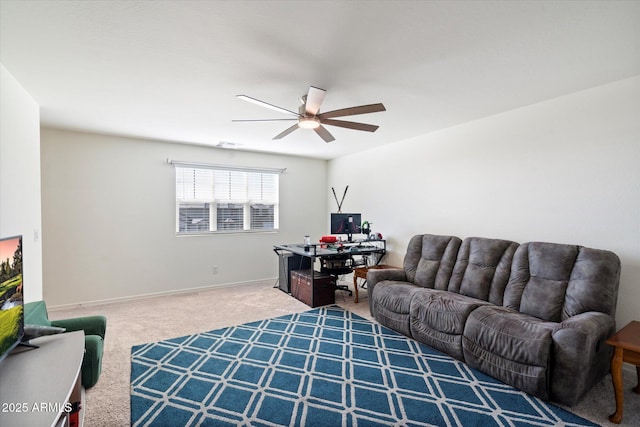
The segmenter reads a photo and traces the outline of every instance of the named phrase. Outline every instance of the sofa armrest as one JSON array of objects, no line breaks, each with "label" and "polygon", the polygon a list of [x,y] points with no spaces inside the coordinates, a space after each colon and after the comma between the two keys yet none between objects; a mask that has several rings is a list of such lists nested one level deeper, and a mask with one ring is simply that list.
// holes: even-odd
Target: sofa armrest
[{"label": "sofa armrest", "polygon": [[86,388],[90,388],[96,384],[101,373],[101,369],[104,347],[104,342],[102,338],[96,335],[85,336],[85,355],[83,359],[81,373],[82,371],[82,385]]},{"label": "sofa armrest", "polygon": [[106,330],[106,316],[95,315],[97,316],[88,316],[75,318],[56,320],[51,321],[51,325],[53,326],[66,328],[67,332],[83,330],[86,336],[93,335],[97,335],[104,339]]},{"label": "sofa armrest", "polygon": [[372,269],[368,270],[367,275],[367,287],[375,286],[378,282],[386,280],[403,281],[407,281],[406,274],[404,269],[398,268],[389,268],[387,269]]},{"label": "sofa armrest", "polygon": [[367,275],[367,282],[368,299],[370,308],[370,312],[373,316],[373,292],[375,287],[379,282],[387,280],[400,281],[406,281],[407,277],[404,269],[396,268],[391,268],[387,269],[372,269],[368,270]]},{"label": "sofa armrest", "polygon": [[590,311],[571,317],[558,324],[558,328],[552,334],[553,343],[552,354],[553,362],[551,399],[572,406],[587,391],[608,372],[611,353],[611,349],[604,341],[615,332],[615,319],[606,313]]}]

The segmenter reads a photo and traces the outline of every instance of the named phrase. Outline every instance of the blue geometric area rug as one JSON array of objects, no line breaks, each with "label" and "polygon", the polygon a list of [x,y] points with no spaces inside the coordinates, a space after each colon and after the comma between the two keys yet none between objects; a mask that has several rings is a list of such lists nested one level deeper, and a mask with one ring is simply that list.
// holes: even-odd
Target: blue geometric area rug
[{"label": "blue geometric area rug", "polygon": [[131,426],[473,426],[592,426],[597,425],[571,413],[526,394],[472,369],[460,362],[382,326],[338,307],[333,306],[217,330],[133,347],[131,371]]}]

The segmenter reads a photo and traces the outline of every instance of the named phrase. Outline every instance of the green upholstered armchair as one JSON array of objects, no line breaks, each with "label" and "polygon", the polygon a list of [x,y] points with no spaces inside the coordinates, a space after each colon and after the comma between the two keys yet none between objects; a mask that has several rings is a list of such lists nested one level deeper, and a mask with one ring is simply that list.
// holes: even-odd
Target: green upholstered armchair
[{"label": "green upholstered armchair", "polygon": [[24,308],[25,318],[24,323],[32,325],[50,326],[66,328],[67,332],[83,330],[85,334],[85,352],[81,369],[81,377],[82,385],[86,388],[90,388],[96,384],[100,375],[104,345],[104,339],[106,328],[106,317],[102,316],[90,316],[59,320],[49,320],[46,305],[44,301],[38,301],[25,304]]}]

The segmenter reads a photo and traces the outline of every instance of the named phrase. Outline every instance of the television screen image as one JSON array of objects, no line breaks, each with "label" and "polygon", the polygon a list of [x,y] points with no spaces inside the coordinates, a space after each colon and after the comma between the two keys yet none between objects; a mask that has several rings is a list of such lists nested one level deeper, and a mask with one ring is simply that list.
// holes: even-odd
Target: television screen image
[{"label": "television screen image", "polygon": [[361,232],[361,213],[331,213],[331,234],[356,234]]},{"label": "television screen image", "polygon": [[23,335],[24,322],[23,301],[23,275],[22,252],[22,236],[17,236],[8,238],[0,239],[0,361],[20,342]]}]

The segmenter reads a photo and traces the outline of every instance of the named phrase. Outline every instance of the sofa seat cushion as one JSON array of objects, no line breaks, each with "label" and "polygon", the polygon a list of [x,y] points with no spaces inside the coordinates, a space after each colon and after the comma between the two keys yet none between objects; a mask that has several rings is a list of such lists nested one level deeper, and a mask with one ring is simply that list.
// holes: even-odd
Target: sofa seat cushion
[{"label": "sofa seat cushion", "polygon": [[374,316],[378,322],[407,336],[411,336],[409,324],[410,308],[411,300],[414,294],[423,288],[407,282],[401,281],[386,280],[377,284],[371,297]]},{"label": "sofa seat cushion", "polygon": [[464,359],[468,365],[528,393],[544,399],[549,399],[549,370],[552,341],[552,333],[558,327],[557,323],[542,320],[505,307],[491,306],[482,306],[471,312],[465,326],[463,344]]},{"label": "sofa seat cushion", "polygon": [[479,307],[490,303],[470,297],[446,291],[427,289],[421,289],[413,296],[410,309],[410,330],[413,338],[460,360],[464,360],[462,346],[462,336],[467,319],[471,312]]}]

